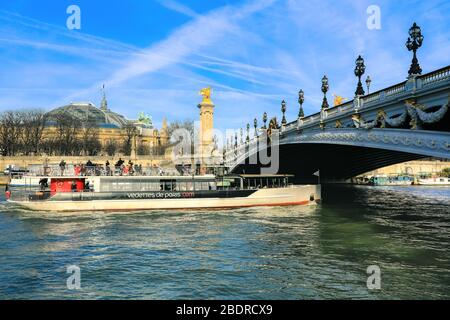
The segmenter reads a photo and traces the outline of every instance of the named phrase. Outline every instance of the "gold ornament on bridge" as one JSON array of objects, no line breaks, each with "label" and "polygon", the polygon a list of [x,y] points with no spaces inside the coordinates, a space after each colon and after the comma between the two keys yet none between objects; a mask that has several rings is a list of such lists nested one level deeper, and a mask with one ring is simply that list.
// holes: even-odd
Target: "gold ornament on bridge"
[{"label": "gold ornament on bridge", "polygon": [[270,121],[269,126],[267,130],[267,134],[270,140],[271,140],[272,131],[278,129],[279,127],[276,116],[275,118],[274,116]]},{"label": "gold ornament on bridge", "polygon": [[203,96],[202,104],[213,104],[211,98],[211,94],[212,90],[211,87],[207,87],[200,90],[199,94]]},{"label": "gold ornament on bridge", "polygon": [[386,124],[386,120],[388,117],[386,113],[383,109],[381,109],[377,111],[377,115],[375,121],[376,122],[380,123],[380,128],[385,128]]},{"label": "gold ornament on bridge", "polygon": [[336,106],[340,105],[345,101],[348,99],[341,96],[335,94],[333,95],[334,97],[334,106]]}]

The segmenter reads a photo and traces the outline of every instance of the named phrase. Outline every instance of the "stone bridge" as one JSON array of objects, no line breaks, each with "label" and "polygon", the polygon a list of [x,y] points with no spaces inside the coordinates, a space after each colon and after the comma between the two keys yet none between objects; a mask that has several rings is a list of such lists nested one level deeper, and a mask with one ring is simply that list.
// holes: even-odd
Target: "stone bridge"
[{"label": "stone bridge", "polygon": [[[297,182],[305,182],[314,181],[313,173],[320,169],[323,178],[329,181],[346,179],[385,166],[406,161],[429,157],[450,158],[450,66],[422,75],[410,75],[406,81],[367,95],[357,94],[354,100],[329,108],[326,101],[327,84],[322,88],[325,98],[320,112],[304,117],[302,107],[302,97],[300,96],[300,117],[294,121],[288,122],[284,118],[285,104],[282,106],[283,120],[279,125],[274,118],[269,129],[265,126],[257,130],[254,137],[250,137],[248,124],[246,140],[241,137],[240,145],[236,134],[234,143],[229,143],[224,151],[224,163],[232,173],[259,173],[263,168],[274,167],[278,173],[290,173],[296,175]],[[271,154],[272,162],[262,161],[262,154]]]}]

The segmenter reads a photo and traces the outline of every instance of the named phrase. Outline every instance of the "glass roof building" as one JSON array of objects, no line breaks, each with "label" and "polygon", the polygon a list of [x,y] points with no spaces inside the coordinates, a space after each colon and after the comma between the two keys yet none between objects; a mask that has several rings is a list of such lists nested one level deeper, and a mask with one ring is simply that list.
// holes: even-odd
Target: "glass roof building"
[{"label": "glass roof building", "polygon": [[150,150],[150,148],[169,145],[167,120],[164,120],[161,130],[154,128],[151,117],[141,112],[138,116],[139,118],[135,120],[128,120],[122,115],[114,112],[110,110],[104,92],[102,97],[100,109],[93,102],[73,102],[67,105],[54,109],[47,113],[47,125],[43,135],[50,140],[55,138],[58,134],[58,119],[62,116],[70,116],[77,121],[80,125],[79,135],[83,134],[82,128],[90,128],[94,127],[98,128],[97,134],[103,150],[100,153],[105,153],[105,148],[112,143],[120,145],[129,139],[130,132],[127,127],[131,125],[135,128],[135,147],[139,147],[140,150]]},{"label": "glass roof building", "polygon": [[109,128],[121,128],[130,122],[123,116],[117,113],[113,112],[106,108],[97,108],[93,103],[87,102],[81,102],[79,103],[72,103],[66,106],[55,109],[51,111],[47,114],[50,120],[50,121],[55,120],[58,115],[62,114],[69,115],[78,120],[82,123],[96,123],[98,127]]}]

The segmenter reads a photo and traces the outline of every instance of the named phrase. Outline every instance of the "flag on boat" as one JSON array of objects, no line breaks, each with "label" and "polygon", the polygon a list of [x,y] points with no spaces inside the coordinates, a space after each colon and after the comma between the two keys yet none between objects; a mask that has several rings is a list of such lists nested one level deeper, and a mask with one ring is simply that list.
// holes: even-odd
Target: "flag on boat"
[{"label": "flag on boat", "polygon": [[312,175],[319,177],[320,175],[320,170],[319,170]]}]

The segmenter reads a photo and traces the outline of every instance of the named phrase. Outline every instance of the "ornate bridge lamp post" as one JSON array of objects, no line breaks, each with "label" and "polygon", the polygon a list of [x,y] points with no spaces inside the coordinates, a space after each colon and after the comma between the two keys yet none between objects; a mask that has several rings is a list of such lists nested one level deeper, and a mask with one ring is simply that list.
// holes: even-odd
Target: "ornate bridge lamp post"
[{"label": "ornate bridge lamp post", "polygon": [[359,55],[355,62],[356,64],[356,66],[354,72],[355,74],[358,78],[358,83],[357,88],[355,94],[357,96],[362,96],[365,94],[361,81],[361,77],[365,72],[366,66],[365,68],[364,59],[360,56],[362,55]]},{"label": "ornate bridge lamp post", "polygon": [[322,91],[324,94],[324,96],[322,104],[322,108],[320,114],[320,127],[322,130],[325,129],[324,117],[326,116],[326,111],[329,107],[329,105],[327,99],[326,94],[329,88],[328,81],[328,77],[327,79],[326,74],[322,79]]},{"label": "ornate bridge lamp post", "polygon": [[299,114],[298,113],[298,118],[303,119],[304,117],[303,105],[304,101],[304,94],[303,90],[300,90],[299,93],[299,97],[298,101],[300,105]]},{"label": "ornate bridge lamp post", "polygon": [[222,156],[223,160],[224,165],[226,162],[227,157],[226,156],[227,151],[225,147],[223,149],[223,158]]},{"label": "ornate bridge lamp post", "polygon": [[367,76],[366,80],[365,83],[366,81],[367,90],[367,94],[371,93],[370,92],[370,86],[372,81],[370,77],[371,76]]},{"label": "ornate bridge lamp post", "polygon": [[263,129],[267,129],[266,122],[267,124],[268,116],[266,112],[264,112],[263,117],[263,122],[264,124]]},{"label": "ornate bridge lamp post", "polygon": [[243,130],[244,129],[240,128],[240,143],[242,146],[243,142]]},{"label": "ornate bridge lamp post", "polygon": [[419,49],[422,45],[424,37],[421,33],[421,28],[414,22],[413,26],[409,29],[409,36],[406,43],[406,46],[409,51],[413,51],[413,56],[412,63],[408,72],[409,76],[419,75],[422,73],[422,69],[420,67],[416,54],[417,49]]},{"label": "ornate bridge lamp post", "polygon": [[255,129],[254,133],[254,137],[257,138],[258,138],[258,132],[257,130],[258,122],[256,118],[254,120],[254,131]]},{"label": "ornate bridge lamp post", "polygon": [[328,81],[328,77],[327,79],[326,74],[322,79],[322,89],[321,87],[323,94],[324,92],[324,96],[322,105],[322,109],[328,109],[329,107],[329,105],[327,99],[326,94],[329,88]]},{"label": "ornate bridge lamp post", "polygon": [[237,150],[238,146],[238,136],[237,132],[235,132],[234,139],[235,139],[234,146],[234,153],[235,159],[237,159],[238,151],[237,152],[238,148]]},{"label": "ornate bridge lamp post", "polygon": [[247,131],[246,142],[248,144],[250,140],[250,125],[251,124],[247,123],[247,128],[246,126]]},{"label": "ornate bridge lamp post", "polygon": [[282,126],[284,126],[288,123],[287,122],[285,115],[286,109],[286,103],[284,99],[281,104],[281,110],[283,115],[282,120]]}]

